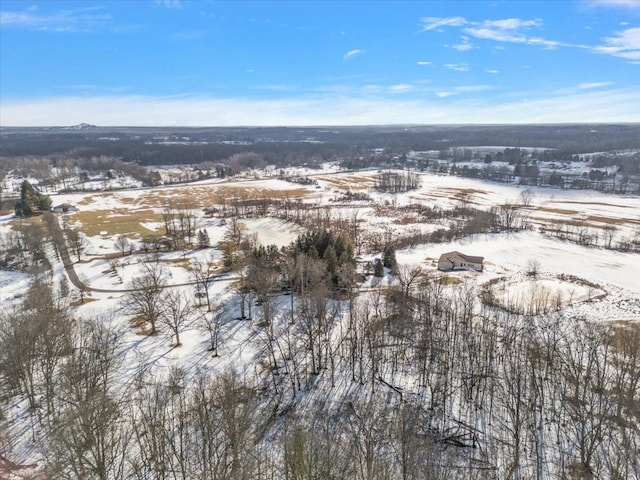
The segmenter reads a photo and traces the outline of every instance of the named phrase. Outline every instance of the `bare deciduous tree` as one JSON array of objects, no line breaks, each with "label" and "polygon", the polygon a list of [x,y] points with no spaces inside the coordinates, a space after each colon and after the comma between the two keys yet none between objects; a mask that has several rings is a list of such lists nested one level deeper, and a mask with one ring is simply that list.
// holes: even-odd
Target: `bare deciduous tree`
[{"label": "bare deciduous tree", "polygon": [[156,333],[156,326],[163,309],[163,290],[166,285],[165,278],[166,275],[159,261],[143,262],[141,275],[133,278],[129,283],[128,288],[130,290],[126,295],[124,301],[124,307],[127,312],[132,315],[140,321],[149,323],[151,328],[150,333],[152,335]]},{"label": "bare deciduous tree", "polygon": [[172,332],[175,337],[175,342],[174,346],[177,347],[181,345],[180,338],[180,333],[184,326],[191,318],[193,314],[193,309],[190,303],[180,291],[172,291],[162,296],[164,306],[160,313],[160,319]]}]

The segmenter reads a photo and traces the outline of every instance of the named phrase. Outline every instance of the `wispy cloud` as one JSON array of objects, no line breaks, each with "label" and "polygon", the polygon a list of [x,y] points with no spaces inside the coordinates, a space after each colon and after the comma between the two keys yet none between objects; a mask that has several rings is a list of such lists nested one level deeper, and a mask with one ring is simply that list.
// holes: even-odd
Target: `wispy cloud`
[{"label": "wispy cloud", "polygon": [[473,49],[476,48],[470,41],[468,37],[462,35],[461,39],[461,43],[452,45],[449,47],[460,51],[468,51]]},{"label": "wispy cloud", "polygon": [[426,66],[426,65],[430,65],[433,63],[429,61],[416,61],[417,65]]},{"label": "wispy cloud", "polygon": [[488,73],[492,74],[496,74],[500,73],[500,71],[496,69],[485,69],[485,72]]},{"label": "wispy cloud", "polygon": [[414,88],[414,86],[410,84],[397,84],[389,87],[389,91],[393,93],[404,93],[412,91]]},{"label": "wispy cloud", "polygon": [[421,31],[427,31],[444,27],[458,27],[464,25],[468,23],[466,19],[462,17],[448,17],[444,18],[438,17],[425,17],[420,19],[423,24]]},{"label": "wispy cloud", "polygon": [[467,93],[485,91],[493,89],[494,87],[487,85],[469,85],[467,86],[457,86],[449,89],[437,91],[434,93],[440,98],[444,98],[462,93]]},{"label": "wispy cloud", "polygon": [[588,6],[593,7],[619,7],[631,9],[640,9],[640,2],[637,0],[587,0],[586,2]]},{"label": "wispy cloud", "polygon": [[[423,97],[367,96],[321,95],[262,100],[243,98],[220,98],[185,96],[174,97],[122,96],[44,98],[21,101],[3,102],[0,109],[0,123],[7,126],[70,125],[86,122],[102,125],[139,125],[143,126],[176,125],[192,126],[275,125],[347,125],[409,123],[551,123],[586,122],[640,122],[640,103],[636,89],[624,89],[590,89],[569,94],[550,96],[527,95],[528,100],[506,100],[492,95],[483,97],[459,95],[451,102],[443,101],[444,96],[429,101]],[[453,87],[442,92],[456,91]],[[260,110],[260,117],[254,114]]]},{"label": "wispy cloud", "polygon": [[640,28],[631,28],[618,32],[616,32],[614,36],[606,38],[604,45],[593,47],[594,52],[632,60],[640,60]]},{"label": "wispy cloud", "polygon": [[347,60],[359,55],[360,55],[366,52],[366,50],[358,49],[353,49],[349,51],[343,56],[344,61],[345,60]]},{"label": "wispy cloud", "polygon": [[182,1],[180,0],[155,0],[155,4],[163,6],[167,8],[175,9],[179,9],[182,8]]},{"label": "wispy cloud", "polygon": [[0,25],[4,28],[20,28],[29,30],[59,32],[89,32],[109,25],[112,20],[112,16],[105,13],[99,13],[100,8],[94,8],[92,7],[73,10],[63,10],[53,13],[39,13],[36,8],[31,8],[21,11],[0,11]]},{"label": "wispy cloud", "polygon": [[463,29],[464,32],[476,38],[491,40],[498,42],[519,43],[539,46],[547,48],[556,48],[562,46],[575,46],[557,41],[528,35],[528,31],[533,28],[541,28],[543,24],[542,20],[538,19],[530,20],[525,20],[513,18],[499,20],[489,20],[482,22],[473,24]]},{"label": "wispy cloud", "polygon": [[580,83],[577,87],[581,90],[585,90],[589,89],[600,88],[610,86],[614,83],[612,82],[606,81],[608,82],[588,82]]},{"label": "wispy cloud", "polygon": [[[640,61],[640,27],[629,28],[615,33],[611,36],[605,38],[603,44],[594,46],[579,44],[573,44],[531,35],[529,30],[543,28],[543,23],[541,19],[533,19],[527,20],[516,18],[512,18],[496,20],[487,20],[480,22],[472,22],[460,17],[439,18],[431,17],[421,19],[424,24],[423,32],[440,27],[459,27],[464,34],[474,38],[502,43],[514,43],[531,45],[550,49],[562,47],[581,49],[595,53],[608,55],[634,61]],[[602,0],[597,4],[608,5],[632,5],[640,7],[640,0]],[[463,36],[462,43],[451,47],[463,51],[473,48],[467,37]]]},{"label": "wispy cloud", "polygon": [[577,94],[589,91],[594,91],[606,87],[610,87],[614,83],[609,81],[604,82],[585,82],[572,86],[562,88],[554,90],[550,92],[553,95],[562,95]]},{"label": "wispy cloud", "polygon": [[[540,46],[546,48],[555,48],[563,46],[570,47],[582,47],[578,45],[573,45],[530,35],[528,30],[541,28],[543,24],[542,19],[531,19],[527,20],[516,18],[511,18],[495,20],[487,20],[480,22],[469,21],[462,17],[439,18],[431,17],[421,19],[424,24],[422,31],[426,31],[443,27],[462,27],[461,31],[470,36],[479,39],[507,43],[519,43]],[[451,47],[463,51],[474,48],[470,41],[463,36],[463,43]]]},{"label": "wispy cloud", "polygon": [[437,91],[436,94],[439,98],[445,98],[456,94],[459,93],[453,90],[449,90],[447,91]]},{"label": "wispy cloud", "polygon": [[458,72],[466,72],[470,71],[470,67],[466,64],[465,63],[461,63],[457,64],[456,64],[451,63],[443,65],[447,68]]}]

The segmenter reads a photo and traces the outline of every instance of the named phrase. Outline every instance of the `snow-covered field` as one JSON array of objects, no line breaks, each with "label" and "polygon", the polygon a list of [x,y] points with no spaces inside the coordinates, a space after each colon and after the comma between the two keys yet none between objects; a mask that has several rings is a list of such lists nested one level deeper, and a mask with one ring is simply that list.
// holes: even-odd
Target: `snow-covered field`
[{"label": "snow-covered field", "polygon": [[[76,305],[75,314],[80,318],[106,318],[122,334],[125,357],[120,378],[131,379],[142,366],[160,377],[174,367],[181,367],[189,378],[202,371],[222,372],[232,367],[257,383],[268,369],[257,361],[264,356],[266,337],[254,321],[238,320],[240,306],[234,274],[221,274],[222,251],[216,246],[224,239],[229,226],[219,218],[205,216],[201,209],[219,205],[222,197],[228,207],[235,196],[251,194],[302,200],[312,208],[326,208],[334,218],[356,219],[362,231],[402,234],[416,229],[427,232],[443,225],[405,218],[409,215],[400,208],[414,203],[451,209],[465,202],[480,210],[519,200],[521,188],[455,177],[421,174],[421,187],[416,191],[392,195],[373,191],[373,171],[340,173],[333,170],[304,172],[296,171],[287,174],[312,173],[320,188],[295,184],[272,178],[231,182],[207,181],[192,185],[102,193],[98,192],[53,195],[53,203],[76,204],[80,211],[66,216],[68,225],[87,234],[87,245],[81,260],[73,265],[80,279],[90,288],[85,303]],[[640,234],[640,198],[591,192],[533,188],[531,205],[525,209],[534,229],[520,232],[483,234],[445,243],[421,245],[396,252],[399,265],[422,268],[426,274],[436,273],[437,260],[443,252],[455,250],[485,258],[483,272],[454,272],[446,275],[478,289],[490,284],[499,303],[524,303],[541,295],[558,298],[557,304],[569,315],[600,322],[624,320],[640,322],[640,255],[563,241],[538,232],[537,227],[579,222],[598,232],[606,225],[616,226],[616,239]],[[143,233],[163,231],[162,212],[170,202],[184,202],[196,217],[196,230],[206,230],[213,248],[159,253],[159,260],[166,273],[166,281],[194,300],[195,286],[192,271],[195,260],[212,260],[219,276],[211,284],[209,295],[222,310],[219,355],[214,357],[208,349],[208,340],[201,326],[201,315],[193,317],[181,330],[181,348],[172,348],[172,335],[165,329],[155,336],[143,335],[131,325],[123,306],[124,292],[148,256],[143,253],[119,254],[115,244],[118,222],[132,221],[129,230],[121,232],[138,248]],[[288,246],[304,229],[298,225],[275,217],[242,218],[247,234],[262,245]],[[0,271],[0,303],[7,312],[28,288],[31,277],[24,273]],[[28,432],[20,436],[13,457],[20,464],[39,460],[29,445]],[[372,200],[344,203],[331,201],[344,191],[365,191]],[[276,316],[284,323],[291,297],[279,295],[273,299]],[[381,281],[367,280],[365,286],[394,284],[398,280],[388,273]],[[12,218],[0,218],[0,233],[6,234],[12,227]],[[19,415],[9,421],[12,433],[25,427]],[[537,267],[536,278],[526,274],[533,261]],[[381,252],[363,252],[363,258],[379,257]],[[58,262],[55,275],[66,275]],[[77,301],[79,293],[72,288],[72,297]]]}]

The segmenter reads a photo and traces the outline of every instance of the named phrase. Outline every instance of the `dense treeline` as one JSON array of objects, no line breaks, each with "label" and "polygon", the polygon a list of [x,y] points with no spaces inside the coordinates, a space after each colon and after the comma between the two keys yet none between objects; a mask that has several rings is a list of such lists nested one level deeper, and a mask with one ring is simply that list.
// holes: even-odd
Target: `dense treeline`
[{"label": "dense treeline", "polygon": [[[4,401],[24,397],[31,420],[33,441],[43,456],[43,468],[48,477],[66,479],[265,479],[331,478],[356,479],[633,478],[638,475],[640,439],[637,412],[640,371],[640,330],[632,324],[593,324],[554,313],[543,316],[517,315],[480,305],[474,286],[447,287],[444,277],[427,275],[415,268],[399,267],[396,286],[334,300],[322,286],[323,276],[306,277],[306,288],[297,289],[291,312],[271,310],[269,323],[255,321],[255,335],[264,347],[255,362],[263,368],[207,374],[173,368],[162,374],[143,358],[131,376],[120,376],[126,349],[114,321],[73,319],[65,291],[55,292],[38,278],[19,307],[0,317],[0,391]],[[239,320],[219,317],[216,302],[206,321],[218,323],[218,342],[225,343]],[[0,437],[9,435],[4,423],[0,424]],[[10,450],[0,451],[0,465]],[[264,304],[255,316],[266,315]]]},{"label": "dense treeline", "polygon": [[430,126],[393,127],[271,128],[155,128],[98,127],[78,131],[55,129],[19,129],[3,128],[0,155],[8,157],[33,155],[48,156],[63,153],[74,158],[107,155],[147,165],[197,163],[204,161],[217,161],[243,151],[252,150],[266,156],[268,163],[279,165],[284,157],[307,161],[316,154],[325,159],[337,155],[345,156],[349,152],[366,152],[377,148],[400,154],[409,151],[439,150],[453,146],[503,145],[517,147],[540,147],[553,148],[571,154],[634,148],[640,146],[640,126],[632,124],[617,125],[538,125],[434,127]]}]

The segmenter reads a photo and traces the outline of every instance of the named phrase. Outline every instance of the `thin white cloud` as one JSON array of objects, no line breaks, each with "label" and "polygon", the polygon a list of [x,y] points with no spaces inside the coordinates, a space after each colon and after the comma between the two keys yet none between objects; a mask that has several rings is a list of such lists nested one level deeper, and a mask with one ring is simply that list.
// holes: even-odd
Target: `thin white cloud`
[{"label": "thin white cloud", "polygon": [[[7,126],[31,126],[72,125],[85,122],[101,125],[138,125],[142,126],[181,125],[187,126],[282,125],[347,125],[413,123],[560,123],[583,122],[640,122],[640,101],[636,88],[622,89],[591,89],[569,94],[534,98],[530,93],[527,100],[507,100],[494,96],[457,95],[449,101],[434,99],[397,97],[328,95],[282,99],[258,100],[235,98],[116,96],[94,97],[70,97],[4,102],[0,106],[0,124]],[[443,92],[456,90],[447,88]]]},{"label": "thin white cloud", "polygon": [[605,82],[584,82],[577,85],[562,88],[554,90],[549,93],[552,95],[561,95],[578,94],[582,92],[592,91],[613,85],[613,82],[607,81]]},{"label": "thin white cloud", "polygon": [[493,89],[493,87],[488,85],[468,85],[466,86],[457,86],[446,90],[436,91],[435,94],[440,98],[444,98],[462,93],[469,93],[485,91]]},{"label": "thin white cloud", "polygon": [[492,74],[496,74],[500,73],[500,71],[496,69],[486,69],[485,72],[488,73]]},{"label": "thin white cloud", "polygon": [[[441,18],[430,17],[422,20],[426,27],[421,30],[426,31],[441,27],[462,27],[461,31],[472,37],[483,40],[491,40],[496,42],[528,44],[545,48],[571,47],[586,48],[582,45],[573,45],[557,41],[529,35],[528,31],[532,29],[538,29],[543,27],[543,21],[539,19],[530,19],[510,18],[477,22],[469,21],[461,17]],[[475,47],[469,42],[464,42],[451,46],[461,51],[467,51]]]},{"label": "thin white cloud", "polygon": [[[473,38],[503,43],[525,44],[550,49],[562,47],[582,49],[595,53],[608,55],[633,61],[632,64],[640,60],[640,27],[630,28],[617,32],[612,36],[605,38],[602,45],[592,46],[580,44],[573,44],[531,35],[529,30],[543,28],[543,21],[539,19],[527,19],[511,18],[478,22],[469,21],[462,17],[441,18],[437,17],[429,17],[421,19],[424,24],[422,31],[426,31],[443,27],[460,27],[461,32]],[[640,8],[640,0],[593,0],[590,5],[620,6]],[[449,46],[460,51],[466,51],[474,48],[469,41],[464,41],[460,44]]]},{"label": "thin white cloud", "polygon": [[640,9],[640,2],[637,0],[587,0],[587,5],[591,7],[619,7],[633,9]]},{"label": "thin white cloud", "polygon": [[466,64],[465,63],[461,63],[457,64],[450,63],[444,65],[445,67],[454,71],[461,72],[466,72],[470,71],[470,67]]},{"label": "thin white cloud", "polygon": [[617,32],[614,36],[606,38],[604,45],[593,47],[594,52],[632,60],[640,60],[640,28],[636,27]]},{"label": "thin white cloud", "polygon": [[429,65],[430,65],[433,63],[429,61],[418,61],[417,64],[418,65],[424,66]]},{"label": "thin white cloud", "polygon": [[472,45],[468,43],[463,43],[459,44],[453,45],[450,47],[459,51],[467,51],[477,48]]},{"label": "thin white cloud", "polygon": [[516,30],[525,29],[531,27],[540,27],[544,24],[541,19],[528,20],[524,20],[516,18],[508,18],[510,19],[493,20],[489,20],[482,22],[481,26],[488,28],[495,28],[501,30]]},{"label": "thin white cloud", "polygon": [[421,31],[427,31],[443,27],[458,27],[467,24],[468,22],[465,18],[457,16],[459,17],[426,17],[419,19],[423,24]]},{"label": "thin white cloud", "polygon": [[344,61],[345,60],[348,60],[354,57],[362,54],[365,53],[365,50],[359,49],[353,49],[349,51],[343,56]]},{"label": "thin white cloud", "polygon": [[155,4],[163,6],[167,8],[175,9],[179,9],[182,8],[182,4],[181,0],[155,0]]},{"label": "thin white cloud", "polygon": [[486,39],[501,42],[524,43],[526,42],[526,37],[522,35],[513,33],[513,32],[496,28],[480,27],[470,27],[463,29],[466,33],[480,39]]},{"label": "thin white cloud", "polygon": [[468,51],[473,49],[476,48],[470,41],[468,37],[462,35],[461,39],[461,43],[452,45],[449,47],[460,51]]},{"label": "thin white cloud", "polygon": [[72,10],[63,10],[50,14],[38,13],[36,9],[30,8],[23,11],[0,11],[0,26],[4,28],[17,28],[40,31],[61,32],[89,32],[98,28],[102,28],[109,24],[112,20],[111,15],[103,13],[95,13],[100,9],[91,7]]},{"label": "thin white cloud", "polygon": [[397,84],[389,87],[389,90],[393,93],[405,93],[413,90],[414,89],[413,85],[409,84]]},{"label": "thin white cloud", "polygon": [[612,82],[609,81],[605,82],[585,82],[578,85],[578,88],[582,90],[583,90],[606,87],[606,86],[610,86],[614,83]]},{"label": "thin white cloud", "polygon": [[461,86],[455,87],[455,90],[459,92],[475,92],[491,90],[495,87],[493,87],[489,85],[469,85],[467,86]]}]

